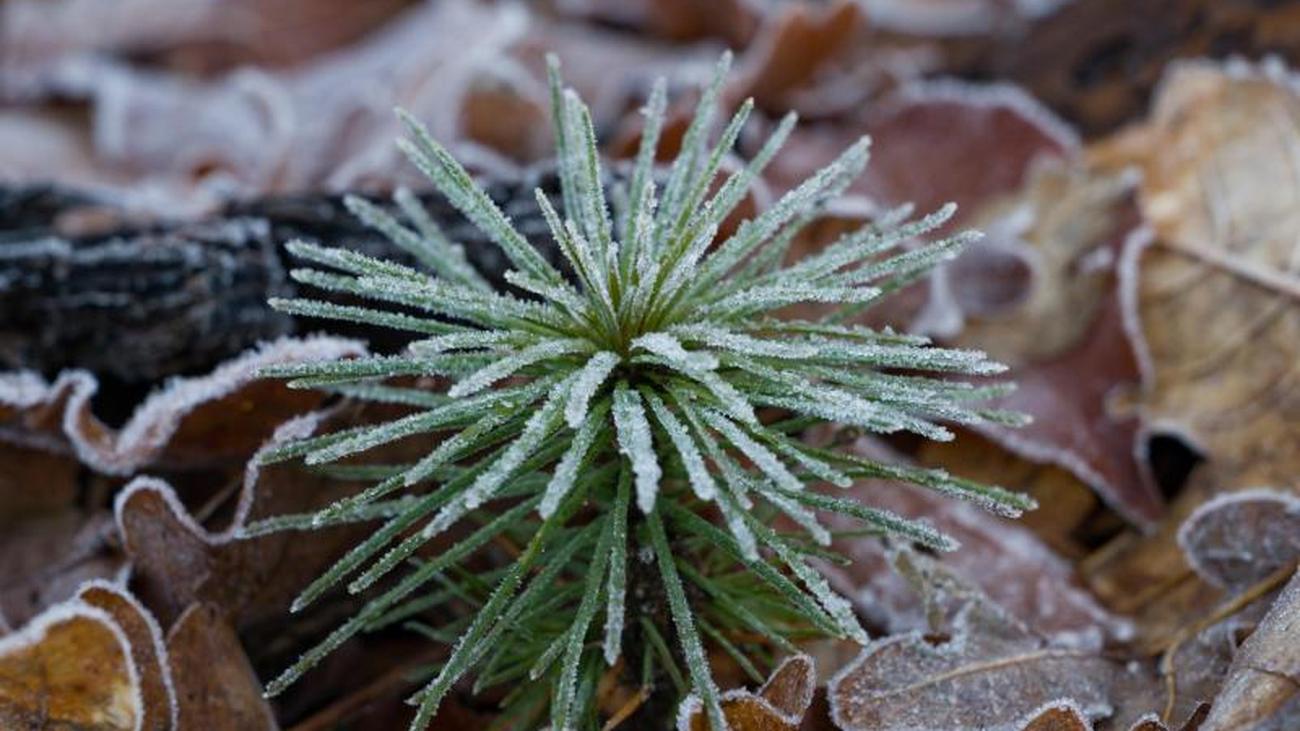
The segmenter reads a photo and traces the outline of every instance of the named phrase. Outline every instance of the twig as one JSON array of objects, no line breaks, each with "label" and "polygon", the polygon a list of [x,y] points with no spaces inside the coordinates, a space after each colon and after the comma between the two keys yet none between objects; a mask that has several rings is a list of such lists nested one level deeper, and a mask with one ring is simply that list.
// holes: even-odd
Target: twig
[{"label": "twig", "polygon": [[1176,634],[1162,655],[1160,669],[1165,681],[1167,701],[1161,718],[1166,725],[1170,723],[1176,699],[1176,674],[1173,667],[1173,660],[1182,644],[1203,631],[1241,611],[1246,607],[1287,581],[1296,570],[1297,565],[1294,561],[1282,567],[1236,596],[1207,616]]}]

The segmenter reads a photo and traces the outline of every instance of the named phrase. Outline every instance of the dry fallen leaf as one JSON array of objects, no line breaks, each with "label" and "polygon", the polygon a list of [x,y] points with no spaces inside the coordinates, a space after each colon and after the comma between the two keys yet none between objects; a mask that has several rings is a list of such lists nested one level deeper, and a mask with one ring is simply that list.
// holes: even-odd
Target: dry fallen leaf
[{"label": "dry fallen leaf", "polygon": [[[1030,632],[1017,620],[977,593],[957,586],[931,596],[932,616],[942,621],[941,636],[916,631],[879,638],[866,646],[859,657],[833,677],[828,689],[833,718],[843,731],[938,728],[1018,731],[1025,716],[1042,705],[1061,698],[1072,698],[1089,720],[1114,714],[1120,692],[1127,693],[1150,682],[1143,671],[1097,655],[1096,651],[1052,645]],[[912,557],[921,566],[926,561]]]},{"label": "dry fallen leaf", "polygon": [[[115,514],[126,552],[133,563],[132,583],[166,626],[193,603],[206,602],[222,609],[238,627],[262,619],[284,616],[291,599],[350,545],[357,535],[355,525],[301,533],[292,531],[244,538],[241,533],[251,521],[292,513],[308,513],[356,490],[356,483],[328,478],[291,463],[259,468],[255,453],[249,463],[231,522],[224,530],[212,531],[198,524],[167,482],[151,477],[138,477],[116,495]],[[329,415],[315,412],[288,422],[277,431],[265,448],[313,433]]]},{"label": "dry fallen leaf", "polygon": [[87,582],[78,593],[78,599],[110,614],[128,639],[135,678],[138,685],[142,716],[136,731],[166,731],[177,727],[177,706],[162,633],[156,619],[139,601],[124,588],[114,583],[99,580]]},{"label": "dry fallen leaf", "polygon": [[1255,66],[1200,62],[1175,65],[1159,88],[1136,164],[1143,170],[1139,204],[1154,236],[1134,239],[1124,254],[1126,324],[1135,338],[1148,385],[1141,403],[1152,428],[1172,431],[1190,442],[1216,467],[1220,492],[1262,485],[1296,486],[1300,468],[1300,257],[1295,232],[1300,226],[1300,177],[1296,176],[1293,152],[1300,144],[1300,99],[1287,72],[1273,65]]},{"label": "dry fallen leaf", "polygon": [[1092,725],[1085,713],[1071,700],[1058,700],[1049,703],[1042,707],[1030,713],[1023,725],[1018,731],[1092,731]]},{"label": "dry fallen leaf", "polygon": [[[74,596],[80,586],[88,580],[114,577],[123,569],[124,558],[114,539],[111,518],[105,510],[88,513],[73,505],[62,509],[0,525],[0,630],[5,625],[18,626],[47,608]],[[29,491],[41,485],[38,480],[24,485]]]},{"label": "dry fallen leaf", "polygon": [[213,731],[259,731],[278,728],[271,709],[262,696],[262,688],[233,629],[215,606],[196,603],[187,608],[168,631],[166,645],[178,704],[180,729],[200,728]]},{"label": "dry fallen leaf", "polygon": [[826,8],[797,4],[790,5],[765,25],[761,34],[746,52],[738,77],[727,90],[735,98],[753,97],[758,108],[784,112],[792,107],[790,95],[809,86],[817,72],[829,61],[843,54],[863,25],[861,8],[854,3],[840,0]]},{"label": "dry fallen leaf", "polygon": [[359,342],[327,337],[311,337],[300,339],[286,338],[265,344],[217,367],[207,375],[175,379],[144,401],[119,430],[108,426],[93,415],[91,403],[100,385],[92,374],[82,371],[66,371],[50,384],[31,371],[0,373],[0,440],[71,452],[84,464],[107,475],[129,475],[145,466],[192,467],[243,462],[283,421],[317,407],[323,397],[319,392],[289,389],[279,379],[259,379],[256,371],[268,365],[297,361],[326,360],[365,354],[365,349]]},{"label": "dry fallen leaf", "polygon": [[[992,427],[982,430],[1010,450],[1026,458],[1064,467],[1097,490],[1118,512],[1140,523],[1149,524],[1160,515],[1162,501],[1143,458],[1145,436],[1136,413],[1121,413],[1114,404],[1118,396],[1137,387],[1140,375],[1132,346],[1122,324],[1114,267],[1125,240],[1138,222],[1133,197],[1134,180],[1132,175],[1097,173],[1073,164],[1036,165],[1022,191],[990,201],[976,212],[971,223],[988,235],[938,275],[928,311],[934,319],[951,321],[943,328],[960,330],[953,344],[981,348],[1013,368],[1009,377],[1019,385],[1016,392],[998,402],[998,406],[1032,415],[1034,422],[1021,430]],[[988,285],[996,261],[1017,262],[1023,274],[1015,285]],[[953,296],[946,314],[941,314],[936,295],[948,292]]]},{"label": "dry fallen leaf", "polygon": [[1199,507],[1179,528],[1178,541],[1193,569],[1207,581],[1236,593],[1263,580],[1271,574],[1300,560],[1300,500],[1293,495],[1258,489],[1215,497]]},{"label": "dry fallen leaf", "polygon": [[[741,689],[728,691],[722,695],[722,708],[732,731],[797,731],[812,701],[816,684],[816,674],[812,658],[807,655],[797,655],[786,658],[772,673],[766,682],[756,693]],[[679,711],[677,726],[679,731],[708,731],[708,722],[698,698],[692,695],[684,700]]]},{"label": "dry fallen leaf", "polygon": [[1165,652],[1161,667],[1167,673],[1166,686],[1172,697],[1166,699],[1168,721],[1192,723],[1203,707],[1213,702],[1238,655],[1244,650],[1241,639],[1253,633],[1277,596],[1277,589],[1300,558],[1295,539],[1300,520],[1300,501],[1289,495],[1262,490],[1250,490],[1215,497],[1198,508],[1180,527],[1177,540],[1192,567],[1203,580],[1228,590],[1231,596],[1205,618],[1187,626]]},{"label": "dry fallen leaf", "polygon": [[1029,21],[1050,15],[1062,6],[1069,4],[1069,0],[1043,0],[1039,2],[1007,2],[1000,0],[863,0],[864,7],[874,22],[883,28],[902,33],[923,36],[953,36],[958,37],[988,34],[1003,34],[1018,38]]},{"label": "dry fallen leaf", "polygon": [[129,636],[107,611],[74,599],[47,610],[17,632],[0,638],[0,729],[35,729],[56,728],[71,731],[135,731],[142,718],[142,696],[131,664],[132,652]]},{"label": "dry fallen leaf", "polygon": [[6,71],[0,78],[0,94],[21,95],[39,87],[60,64],[71,58],[102,54],[132,55],[194,73],[207,73],[248,65],[290,65],[355,40],[390,18],[409,0],[382,0],[360,4],[335,0],[294,0],[272,3],[239,0],[214,4],[200,0],[128,0],[108,9],[71,0],[15,0],[0,7],[0,64]]},{"label": "dry fallen leaf", "polygon": [[[937,565],[988,595],[989,599],[1040,635],[1073,647],[1099,648],[1108,639],[1124,639],[1132,632],[1126,623],[1103,608],[1078,584],[1073,566],[1024,526],[993,516],[969,504],[906,485],[880,480],[861,480],[849,489],[847,496],[908,517],[926,519],[961,543],[961,549],[935,557]],[[875,537],[838,538],[835,546],[853,562],[848,566],[829,565],[822,567],[834,585],[877,625],[895,633],[925,628],[925,619],[915,600],[914,588],[890,567],[890,551]],[[858,439],[850,447],[863,457],[896,463],[905,459],[870,439]],[[857,527],[828,515],[827,523],[846,530]]]},{"label": "dry fallen leaf", "polygon": [[1300,575],[1293,577],[1265,618],[1241,647],[1224,682],[1223,689],[1213,703],[1209,715],[1200,727],[1200,731],[1278,731],[1300,727]]},{"label": "dry fallen leaf", "polygon": [[561,13],[622,27],[636,28],[646,33],[674,40],[689,40],[703,37],[718,36],[725,39],[733,46],[744,46],[762,22],[766,6],[746,0],[719,0],[713,3],[701,4],[692,0],[570,0],[556,5]]},{"label": "dry fallen leaf", "polygon": [[1275,65],[1219,64],[1204,61],[1175,65],[1160,85],[1148,123],[1094,148],[1089,155],[1096,166],[1112,169],[1134,166],[1142,173],[1138,205],[1149,226],[1138,229],[1124,245],[1119,270],[1125,330],[1133,340],[1145,383],[1135,400],[1150,433],[1173,435],[1204,457],[1156,530],[1145,536],[1125,535],[1098,555],[1085,571],[1097,595],[1116,610],[1137,613],[1145,643],[1159,648],[1181,631],[1188,618],[1208,612],[1221,594],[1192,573],[1175,540],[1179,524],[1201,504],[1215,495],[1262,487],[1295,492],[1300,471],[1300,350],[1300,307],[1295,232],[1300,224],[1300,183],[1292,166],[1300,103],[1285,71]]}]

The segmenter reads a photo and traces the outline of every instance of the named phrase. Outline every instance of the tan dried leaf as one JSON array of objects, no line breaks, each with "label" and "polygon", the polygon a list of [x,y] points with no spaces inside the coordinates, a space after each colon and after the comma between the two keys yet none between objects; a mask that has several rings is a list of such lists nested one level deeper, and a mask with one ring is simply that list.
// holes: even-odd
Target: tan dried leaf
[{"label": "tan dried leaf", "polygon": [[176,700],[161,629],[153,616],[133,595],[120,585],[100,580],[86,582],[77,595],[79,599],[110,614],[127,638],[141,701],[142,717],[136,731],[166,731],[176,728],[177,720]]},{"label": "tan dried leaf", "polygon": [[1208,716],[1200,727],[1201,731],[1278,731],[1300,727],[1300,575],[1295,575],[1291,580],[1264,619],[1238,651],[1219,695],[1213,702]]},{"label": "tan dried leaf", "polygon": [[1141,405],[1154,427],[1176,431],[1198,447],[1215,466],[1221,492],[1263,485],[1295,486],[1300,469],[1300,255],[1295,233],[1300,227],[1300,175],[1296,175],[1300,145],[1300,101],[1293,78],[1279,67],[1195,62],[1176,65],[1161,84],[1135,161],[1144,173],[1139,204],[1154,233],[1150,237],[1133,239],[1125,253],[1125,311],[1148,383]]},{"label": "tan dried leaf", "polygon": [[1264,486],[1295,492],[1300,466],[1300,263],[1295,233],[1300,227],[1300,185],[1294,153],[1300,146],[1300,103],[1293,76],[1277,65],[1196,61],[1173,65],[1160,85],[1147,123],[1090,151],[1094,164],[1111,169],[1134,165],[1142,174],[1138,205],[1149,226],[1138,229],[1125,245],[1119,268],[1125,328],[1134,341],[1145,385],[1136,402],[1151,432],[1177,434],[1205,458],[1170,509],[1169,517],[1149,536],[1126,535],[1088,568],[1096,592],[1119,611],[1140,612],[1145,644],[1161,648],[1193,617],[1206,613],[1221,597],[1202,581],[1187,581],[1189,567],[1175,540],[1178,526],[1196,507],[1216,495]]},{"label": "tan dried leaf", "polygon": [[73,599],[44,612],[19,631],[0,639],[0,729],[55,728],[68,731],[134,731],[142,716],[142,695],[132,666],[130,638],[107,611]]}]

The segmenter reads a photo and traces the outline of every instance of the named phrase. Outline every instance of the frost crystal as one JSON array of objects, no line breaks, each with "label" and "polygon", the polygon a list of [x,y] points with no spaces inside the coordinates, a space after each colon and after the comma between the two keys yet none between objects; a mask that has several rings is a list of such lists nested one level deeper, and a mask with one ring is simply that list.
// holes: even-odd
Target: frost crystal
[{"label": "frost crystal", "polygon": [[[591,113],[547,61],[560,190],[555,203],[538,189],[534,197],[563,261],[553,266],[419,122],[402,112],[410,136],[399,145],[445,199],[502,250],[514,294],[495,291],[408,190],[398,189],[390,207],[349,196],[348,210],[416,259],[419,269],[302,241],[289,244],[289,252],[316,267],[292,270],[295,282],[349,297],[348,305],[310,298],[272,301],[284,312],[398,329],[420,337],[398,356],[329,353],[339,360],[267,366],[262,374],[406,413],[384,421],[277,445],[258,457],[263,464],[299,459],[332,477],[375,482],[315,514],[271,517],[256,525],[259,534],[380,520],[385,521],[301,592],[292,608],[299,611],[344,584],[353,593],[386,588],[267,687],[277,694],[353,635],[399,622],[453,647],[434,678],[409,700],[418,707],[412,728],[427,727],[446,694],[472,672],[475,688],[509,685],[504,712],[521,728],[549,721],[555,731],[601,725],[595,691],[608,667],[633,658],[646,688],[688,691],[716,730],[726,728],[720,694],[708,672],[709,642],[754,671],[749,655],[793,649],[787,634],[822,634],[867,641],[851,607],[807,560],[832,539],[818,515],[837,513],[880,533],[945,551],[956,544],[934,527],[823,493],[823,483],[844,487],[861,477],[903,480],[1012,516],[1033,505],[1023,496],[939,472],[877,462],[806,444],[806,428],[830,421],[880,433],[908,430],[933,439],[953,438],[945,423],[1016,423],[1017,417],[978,404],[1006,390],[945,375],[984,376],[1003,370],[981,352],[933,348],[926,339],[854,324],[858,313],[959,250],[974,234],[960,233],[930,244],[918,241],[952,218],[952,205],[913,220],[910,206],[890,211],[798,262],[785,262],[805,228],[843,193],[868,162],[869,140],[860,139],[829,165],[717,240],[796,124],[789,114],[750,160],[737,163],[734,149],[754,105],[742,101],[718,132],[730,55],[723,55],[666,171],[655,165],[667,106],[667,84],[656,81],[645,109],[646,123],[631,170],[608,197]],[[833,305],[813,321],[777,318],[777,311],[800,302]],[[789,520],[798,535],[774,532],[773,520]],[[424,622],[474,610],[437,629]],[[629,573],[629,555],[656,568]]]},{"label": "frost crystal", "polygon": [[640,396],[623,382],[619,382],[614,393],[613,416],[618,435],[619,451],[630,460],[635,477],[637,504],[641,511],[648,514],[652,511],[662,473],[657,455],[652,444],[650,428]]}]

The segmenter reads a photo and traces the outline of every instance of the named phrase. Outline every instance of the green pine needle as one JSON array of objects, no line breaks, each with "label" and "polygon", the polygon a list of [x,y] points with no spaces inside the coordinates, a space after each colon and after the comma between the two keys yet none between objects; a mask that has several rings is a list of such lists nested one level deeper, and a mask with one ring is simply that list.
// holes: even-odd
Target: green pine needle
[{"label": "green pine needle", "polygon": [[[833,537],[819,520],[832,513],[856,520],[873,533],[948,551],[957,543],[929,525],[822,492],[870,476],[907,481],[1013,517],[1034,504],[1024,496],[934,471],[876,462],[804,444],[797,436],[805,427],[831,421],[879,433],[909,431],[935,440],[952,438],[945,424],[1016,423],[1018,416],[980,408],[978,401],[1003,393],[1003,386],[974,385],[945,375],[987,376],[1004,370],[981,352],[935,348],[920,338],[848,324],[854,314],[958,252],[971,232],[910,249],[907,243],[942,226],[953,214],[952,206],[910,221],[910,208],[897,209],[798,262],[784,264],[790,244],[826,205],[842,194],[868,163],[866,138],[721,241],[717,233],[795,126],[789,115],[745,168],[717,180],[753,106],[746,101],[711,144],[721,85],[731,61],[725,54],[667,171],[653,164],[666,106],[665,85],[657,82],[645,110],[646,125],[625,196],[612,208],[606,198],[590,111],[549,66],[563,212],[537,190],[538,203],[565,261],[558,270],[532,246],[456,160],[410,115],[399,113],[411,136],[399,145],[445,197],[496,244],[514,268],[505,278],[526,297],[493,290],[407,190],[396,192],[394,213],[349,197],[347,208],[420,262],[420,270],[338,249],[294,242],[289,251],[318,268],[294,270],[295,281],[362,299],[346,305],[311,299],[274,300],[280,311],[403,330],[424,336],[401,355],[278,366],[264,373],[360,400],[411,407],[407,417],[278,446],[262,456],[265,463],[296,459],[345,479],[373,477],[375,485],[317,513],[266,519],[251,529],[256,534],[378,520],[386,522],[303,591],[293,606],[300,610],[343,584],[359,594],[399,570],[406,573],[267,686],[277,694],[353,635],[458,603],[476,606],[473,613],[442,628],[413,622],[429,638],[459,637],[441,669],[410,701],[419,708],[412,728],[426,728],[446,694],[465,676],[477,674],[478,686],[543,678],[549,691],[549,715],[532,692],[507,693],[507,717],[550,718],[556,731],[594,720],[594,686],[607,665],[629,683],[672,680],[700,699],[712,727],[725,728],[718,690],[709,673],[706,639],[751,674],[798,638],[819,634],[867,641],[851,606],[809,562]],[[432,442],[425,457],[404,465],[334,464],[413,437]],[[514,562],[484,574],[466,562],[501,541],[524,547]],[[476,523],[432,559],[414,558],[435,537],[464,520]],[[835,305],[818,320],[778,319],[775,311],[805,302]],[[409,375],[440,376],[451,385],[438,393],[383,382]],[[772,530],[777,518],[806,531],[808,541]],[[784,410],[789,418],[772,424],[758,408]]]}]

